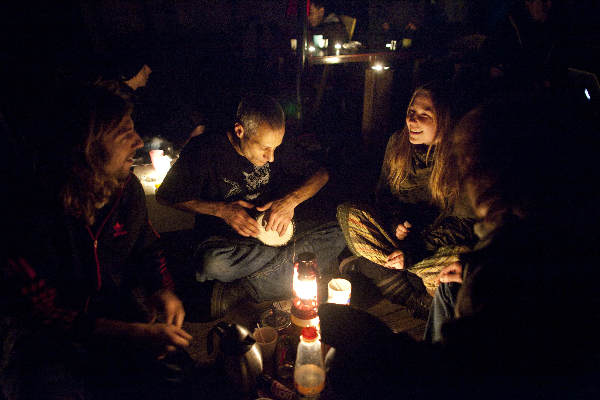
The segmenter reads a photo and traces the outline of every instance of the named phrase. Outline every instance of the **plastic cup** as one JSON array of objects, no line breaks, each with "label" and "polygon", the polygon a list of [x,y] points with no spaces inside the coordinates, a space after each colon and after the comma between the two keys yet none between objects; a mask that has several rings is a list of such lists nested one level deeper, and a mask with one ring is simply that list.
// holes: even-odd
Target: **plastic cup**
[{"label": "plastic cup", "polygon": [[278,337],[278,333],[276,329],[267,325],[262,327],[258,327],[254,329],[253,336],[260,349],[263,361],[263,365],[268,367],[266,368],[272,367],[273,361],[273,357]]},{"label": "plastic cup", "polygon": [[336,278],[329,281],[328,286],[328,303],[331,303],[347,305],[350,303],[351,289],[351,284],[347,279]]}]

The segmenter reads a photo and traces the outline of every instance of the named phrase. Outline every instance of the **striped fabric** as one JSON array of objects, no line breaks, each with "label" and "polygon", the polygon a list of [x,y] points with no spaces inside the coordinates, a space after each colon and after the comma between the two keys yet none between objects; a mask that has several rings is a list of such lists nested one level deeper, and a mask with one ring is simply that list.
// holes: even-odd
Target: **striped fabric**
[{"label": "striped fabric", "polygon": [[[391,252],[400,248],[400,244],[393,233],[385,229],[376,211],[371,206],[347,203],[338,206],[337,217],[346,240],[347,246],[353,254],[364,257],[373,262],[382,266],[387,262],[387,257]],[[458,255],[469,250],[469,246],[449,245],[443,245],[436,249],[430,249],[430,255],[420,260],[415,260],[414,264],[409,266],[408,270],[421,278],[429,294],[433,295],[438,286],[437,277],[443,267],[458,260]],[[429,239],[425,241],[426,247],[430,247]],[[440,244],[438,240],[431,241]]]},{"label": "striped fabric", "polygon": [[355,205],[346,204],[339,206],[337,217],[345,237],[347,245],[353,254],[361,256],[382,266],[387,260],[387,255],[398,248],[398,242],[394,236],[385,230],[385,229],[374,216],[374,211],[366,207],[362,209]]},{"label": "striped fabric", "polygon": [[411,266],[409,270],[421,278],[429,294],[433,296],[439,284],[437,278],[442,268],[450,264],[459,260],[459,255],[470,250],[467,246],[447,246],[439,249],[431,256],[426,258]]}]

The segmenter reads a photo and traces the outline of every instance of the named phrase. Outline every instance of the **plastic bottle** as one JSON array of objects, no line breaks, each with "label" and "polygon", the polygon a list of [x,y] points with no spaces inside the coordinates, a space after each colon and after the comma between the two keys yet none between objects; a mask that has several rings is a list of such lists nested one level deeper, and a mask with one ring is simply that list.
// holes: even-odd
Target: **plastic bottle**
[{"label": "plastic bottle", "polygon": [[314,399],[318,398],[325,385],[325,371],[324,367],[320,340],[319,340],[316,328],[311,326],[303,328],[298,347],[296,361],[294,369],[294,386],[300,397],[304,399]]}]

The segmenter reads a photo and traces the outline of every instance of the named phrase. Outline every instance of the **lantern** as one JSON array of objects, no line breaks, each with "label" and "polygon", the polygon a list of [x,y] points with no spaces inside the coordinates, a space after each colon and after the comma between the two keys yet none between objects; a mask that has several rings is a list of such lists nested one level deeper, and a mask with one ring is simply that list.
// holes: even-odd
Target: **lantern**
[{"label": "lantern", "polygon": [[300,327],[314,326],[318,326],[319,321],[318,316],[318,287],[317,283],[318,269],[315,254],[306,252],[299,255],[294,265],[293,282],[293,296],[291,312],[291,319],[294,324]]}]

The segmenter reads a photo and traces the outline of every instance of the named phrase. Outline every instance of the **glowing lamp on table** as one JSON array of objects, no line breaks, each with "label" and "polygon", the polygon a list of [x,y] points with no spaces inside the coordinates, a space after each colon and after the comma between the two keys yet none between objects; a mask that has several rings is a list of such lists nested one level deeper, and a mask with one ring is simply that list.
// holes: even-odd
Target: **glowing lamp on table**
[{"label": "glowing lamp on table", "polygon": [[298,255],[297,260],[294,265],[293,280],[292,285],[293,295],[291,313],[291,319],[294,324],[299,327],[318,326],[319,322],[318,313],[318,286],[317,282],[318,270],[315,254],[306,252]]}]

